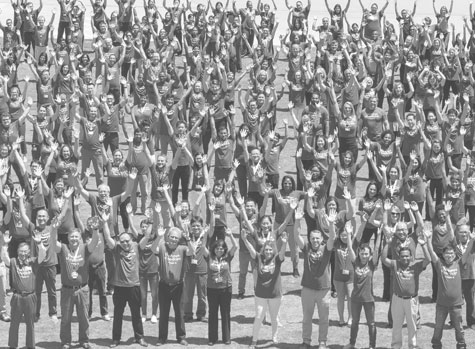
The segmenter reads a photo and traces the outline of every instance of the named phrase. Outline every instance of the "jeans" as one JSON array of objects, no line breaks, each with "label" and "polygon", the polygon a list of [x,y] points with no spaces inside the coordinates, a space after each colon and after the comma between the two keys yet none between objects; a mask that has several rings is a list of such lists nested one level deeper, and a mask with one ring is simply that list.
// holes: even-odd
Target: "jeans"
[{"label": "jeans", "polygon": [[441,349],[443,348],[441,340],[442,338],[444,325],[446,320],[447,316],[450,315],[450,319],[455,330],[456,344],[456,349],[465,349],[466,347],[463,328],[462,325],[462,306],[455,306],[449,307],[437,304],[436,307],[436,321],[435,325],[434,332],[431,342],[434,349]]},{"label": "jeans", "polygon": [[328,333],[329,321],[329,310],[331,298],[329,289],[319,290],[314,290],[303,286],[301,293],[301,300],[303,312],[302,333],[303,342],[307,344],[311,344],[312,332],[312,321],[316,303],[317,306],[319,319],[319,342],[326,342]]},{"label": "jeans", "polygon": [[248,272],[248,267],[250,263],[251,266],[251,272],[254,270],[255,266],[255,262],[251,257],[249,252],[248,251],[244,251],[241,249],[239,249],[239,274],[238,289],[238,293],[240,293],[244,294],[245,290],[246,280]]},{"label": "jeans", "polygon": [[185,323],[184,322],[181,306],[181,301],[183,290],[183,283],[179,283],[175,285],[170,285],[164,282],[160,281],[159,286],[159,307],[160,311],[159,326],[159,341],[166,341],[168,338],[169,315],[172,302],[175,315],[175,327],[177,340],[180,341],[186,337]]},{"label": "jeans", "polygon": [[84,178],[86,169],[90,166],[91,162],[92,162],[94,169],[96,180],[96,185],[98,186],[104,182],[103,169],[103,155],[101,150],[93,151],[82,147],[81,153],[82,159],[81,178]]},{"label": "jeans", "polygon": [[104,316],[108,314],[108,303],[106,293],[106,268],[104,262],[96,267],[89,265],[89,277],[88,281],[89,293],[89,307],[88,312],[89,318],[92,314],[93,300],[93,294],[94,284],[97,288],[99,297],[100,309],[101,316]]},{"label": "jeans", "polygon": [[198,318],[204,317],[206,314],[206,309],[207,303],[206,299],[207,295],[207,274],[196,274],[192,272],[187,272],[185,275],[184,282],[183,305],[184,314],[185,318],[193,318],[193,300],[196,286],[198,302],[196,314]]},{"label": "jeans", "polygon": [[281,297],[275,298],[262,298],[255,296],[255,306],[256,312],[253,327],[253,336],[252,341],[255,342],[258,340],[259,331],[262,324],[264,318],[268,309],[270,314],[272,327],[272,340],[276,341],[278,326],[277,319],[282,299]]},{"label": "jeans", "polygon": [[127,287],[123,287],[115,286],[114,289],[113,299],[114,307],[114,314],[112,336],[113,341],[120,341],[122,332],[122,328],[123,316],[126,304],[128,303],[130,309],[135,340],[143,339],[143,327],[140,315],[141,295],[139,286]]},{"label": "jeans", "polygon": [[66,41],[71,32],[70,25],[69,21],[67,22],[60,21],[58,26],[58,30],[57,43],[61,43],[60,42],[63,36],[64,33]]},{"label": "jeans", "polygon": [[[290,252],[293,269],[298,269],[298,247],[296,243],[293,231],[294,231],[294,224],[288,224],[285,229],[286,234],[287,232],[288,238],[288,245]],[[278,239],[276,245],[277,243],[277,248],[279,251],[282,245],[281,239]],[[277,228],[283,223],[279,223],[275,222],[275,229],[279,229]]]},{"label": "jeans", "polygon": [[48,296],[49,316],[52,316],[57,314],[56,306],[57,308],[56,291],[55,281],[56,275],[56,265],[48,266],[44,266],[40,265],[37,272],[35,290],[36,290],[37,300],[36,316],[39,317],[41,308],[41,295],[43,287],[43,282],[45,283],[47,291]]},{"label": "jeans", "polygon": [[237,168],[236,169],[236,177],[238,184],[239,192],[242,197],[245,197],[247,194],[247,169],[245,164],[239,164]]},{"label": "jeans", "polygon": [[475,311],[474,307],[475,289],[475,280],[471,279],[465,279],[463,280],[462,281],[462,289],[466,305],[466,316],[467,326],[470,326],[475,325]]},{"label": "jeans", "polygon": [[180,182],[181,182],[182,194],[182,201],[188,201],[189,184],[190,174],[190,166],[187,165],[183,166],[178,166],[175,171],[173,175],[172,182],[172,202],[175,206],[178,201],[178,195]]},{"label": "jeans", "polygon": [[140,275],[140,282],[141,300],[142,314],[145,318],[147,314],[147,301],[148,285],[150,285],[151,296],[152,300],[152,315],[157,315],[158,303],[158,299],[159,277],[158,272],[150,274]]},{"label": "jeans", "polygon": [[392,336],[392,348],[399,349],[403,347],[403,339],[402,330],[405,319],[408,331],[408,348],[417,348],[417,317],[419,304],[418,297],[407,299],[400,298],[393,293],[391,305],[391,310],[393,323]]},{"label": "jeans", "polygon": [[8,345],[10,348],[14,348],[18,347],[19,326],[23,315],[26,323],[26,344],[27,348],[35,348],[35,334],[34,327],[36,307],[36,294],[33,294],[22,296],[18,294],[13,294],[11,301],[11,321],[9,331]]},{"label": "jeans", "polygon": [[77,318],[79,323],[79,343],[88,343],[89,339],[89,320],[87,315],[89,306],[88,304],[89,296],[89,291],[87,287],[83,287],[78,289],[71,289],[63,286],[61,290],[61,315],[60,338],[62,345],[71,343],[71,325],[74,307],[76,307]]},{"label": "jeans", "polygon": [[376,346],[376,338],[377,332],[375,324],[375,302],[359,302],[353,300],[351,304],[353,318],[350,333],[350,344],[355,345],[358,333],[361,313],[362,308],[364,308],[366,319],[368,325],[369,339],[370,345],[368,346],[375,348]]},{"label": "jeans", "polygon": [[230,341],[230,330],[231,322],[230,317],[232,293],[232,287],[218,289],[216,288],[207,288],[207,294],[209,306],[208,335],[208,341],[214,343],[218,341],[218,328],[219,324],[218,317],[218,310],[220,311],[222,328],[222,338],[223,342]]},{"label": "jeans", "polygon": [[5,313],[6,313],[6,268],[4,263],[0,260],[0,314]]}]

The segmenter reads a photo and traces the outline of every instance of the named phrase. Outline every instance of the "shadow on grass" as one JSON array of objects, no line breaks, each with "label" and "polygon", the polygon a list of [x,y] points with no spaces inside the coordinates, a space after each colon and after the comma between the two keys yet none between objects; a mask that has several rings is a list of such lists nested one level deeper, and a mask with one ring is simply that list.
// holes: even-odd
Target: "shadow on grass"
[{"label": "shadow on grass", "polygon": [[36,342],[36,347],[45,348],[60,348],[61,346],[60,342],[58,341],[49,341],[45,342]]},{"label": "shadow on grass", "polygon": [[231,317],[231,321],[235,322],[239,324],[253,324],[254,320],[254,317],[246,317],[242,315],[238,315],[238,316]]}]

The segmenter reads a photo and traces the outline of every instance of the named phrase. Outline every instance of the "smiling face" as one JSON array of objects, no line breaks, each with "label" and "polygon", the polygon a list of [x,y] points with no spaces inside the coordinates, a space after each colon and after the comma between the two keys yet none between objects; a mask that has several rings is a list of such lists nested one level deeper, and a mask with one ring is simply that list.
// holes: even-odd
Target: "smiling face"
[{"label": "smiling face", "polygon": [[411,253],[409,250],[402,250],[404,251],[400,251],[399,255],[399,259],[400,263],[404,266],[408,266],[412,258]]},{"label": "smiling face", "polygon": [[369,260],[371,256],[370,248],[367,246],[359,249],[358,255],[362,264],[366,264]]},{"label": "smiling face", "polygon": [[443,258],[445,262],[446,263],[450,265],[451,264],[454,262],[456,256],[455,253],[454,249],[449,247],[445,249],[442,255]]},{"label": "smiling face", "polygon": [[17,251],[19,260],[20,260],[23,262],[27,260],[30,256],[30,247],[25,243],[20,245]]},{"label": "smiling face", "polygon": [[270,261],[273,258],[274,254],[274,250],[271,245],[266,244],[263,250],[263,254],[266,261]]},{"label": "smiling face", "polygon": [[264,232],[268,232],[270,231],[272,227],[272,223],[269,217],[266,216],[261,219],[261,222],[260,226],[262,231]]},{"label": "smiling face", "polygon": [[286,192],[291,192],[293,187],[292,182],[290,179],[291,178],[287,178],[283,181],[282,185],[282,189]]},{"label": "smiling face", "polygon": [[39,212],[38,210],[36,221],[37,219],[37,225],[41,227],[44,227],[46,224],[49,218],[48,214],[46,210],[40,210]]},{"label": "smiling face", "polygon": [[175,250],[178,245],[178,243],[182,235],[180,230],[176,228],[172,229],[171,228],[168,234],[167,242],[166,242],[168,247]]},{"label": "smiling face", "polygon": [[377,188],[375,184],[373,184],[368,187],[368,196],[371,198],[375,197],[377,194]]},{"label": "smiling face", "polygon": [[68,234],[68,239],[69,247],[72,249],[76,249],[79,245],[81,241],[81,233],[77,230],[75,229]]},{"label": "smiling face", "polygon": [[318,249],[322,242],[323,242],[323,238],[321,233],[322,232],[314,230],[316,231],[311,231],[309,235],[309,241],[313,249]]}]

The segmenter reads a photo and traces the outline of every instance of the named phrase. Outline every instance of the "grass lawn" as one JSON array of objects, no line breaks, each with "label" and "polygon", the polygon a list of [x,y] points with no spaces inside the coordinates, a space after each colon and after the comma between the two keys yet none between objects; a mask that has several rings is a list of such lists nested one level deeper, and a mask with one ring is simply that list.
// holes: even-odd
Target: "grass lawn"
[{"label": "grass lawn", "polygon": [[[297,348],[302,341],[301,334],[302,309],[300,299],[300,280],[292,277],[292,265],[288,257],[282,266],[283,299],[280,314],[282,326],[279,330],[280,348]],[[233,299],[231,314],[231,334],[232,346],[214,345],[218,348],[222,347],[243,348],[250,344],[251,340],[254,315],[254,304],[251,274],[248,274],[246,289],[246,298],[242,300]],[[421,305],[420,310],[422,327],[418,334],[420,348],[429,348],[435,320],[435,304],[430,303],[431,289],[431,266],[421,274],[419,294]],[[391,343],[391,329],[386,329],[388,304],[380,300],[383,286],[383,276],[380,266],[375,274],[374,291],[377,300],[376,304],[377,348],[389,348]],[[53,348],[60,347],[59,332],[59,323],[55,324],[48,318],[47,297],[45,289],[42,298],[42,317],[36,325],[36,339],[38,348]],[[112,322],[101,321],[99,314],[98,297],[94,295],[94,313],[90,325],[90,343],[97,347],[108,347],[112,337]],[[331,348],[340,348],[349,342],[350,328],[338,328],[338,317],[336,305],[336,299],[332,299],[330,310],[330,326],[327,345]],[[207,324],[203,323],[186,324],[187,336],[191,348],[207,346]],[[291,138],[281,156],[281,176],[285,174],[296,175],[295,162],[296,140]],[[130,322],[130,312],[126,310],[122,338],[124,345],[133,348],[141,348],[134,344],[132,326]],[[154,346],[158,337],[158,325],[147,321],[144,325],[145,340]],[[358,348],[368,347],[368,333],[363,313],[357,343]],[[271,348],[271,326],[261,326],[259,347]],[[287,109],[288,97],[286,94],[279,104],[278,127],[282,127],[282,119],[287,118],[291,124]],[[367,168],[365,165],[359,174],[357,190],[358,196],[363,196],[367,183]],[[444,348],[455,348],[454,330],[447,327],[443,340]],[[5,348],[7,344],[9,324],[0,322],[0,346]],[[238,268],[238,252],[232,266],[233,292],[237,294]],[[275,85],[279,88],[283,80],[283,73],[287,65],[284,59],[278,63],[279,74]],[[475,331],[467,330],[465,334],[468,349],[475,347]],[[228,210],[230,226],[236,237],[239,237],[238,225],[232,212]],[[174,325],[171,321],[169,328],[169,343],[166,347],[180,347],[173,341],[175,337]],[[318,343],[318,316],[315,310],[313,341],[314,346]],[[84,221],[90,216],[90,209],[84,201],[81,205],[81,215]],[[58,275],[57,280],[58,312],[60,314],[60,280]],[[25,328],[22,324],[20,331],[20,345],[24,345]],[[72,328],[73,340],[77,340],[78,327],[75,321]],[[24,76],[26,65],[22,64],[20,68],[20,80]],[[113,313],[112,297],[108,296],[109,312]],[[31,125],[28,124],[27,142],[31,142]],[[121,147],[126,153],[126,145],[121,133]],[[237,112],[237,126],[242,122],[241,113]],[[404,347],[407,347],[407,332],[404,328]],[[137,225],[143,217],[137,215],[134,220]],[[35,91],[34,85],[31,81],[30,92]],[[303,271],[302,261],[300,259],[299,270]],[[422,257],[422,252],[419,248],[418,257]],[[244,66],[249,63],[249,59],[245,59]],[[128,129],[132,128],[129,118]],[[246,81],[242,81],[243,86],[247,86]],[[96,186],[90,183],[89,188]],[[293,129],[289,133],[293,137]],[[20,88],[25,83],[20,82]],[[36,111],[36,105],[31,109]],[[151,303],[149,295],[149,308]],[[95,181],[93,176],[90,181]],[[10,301],[9,295],[6,302]]]}]

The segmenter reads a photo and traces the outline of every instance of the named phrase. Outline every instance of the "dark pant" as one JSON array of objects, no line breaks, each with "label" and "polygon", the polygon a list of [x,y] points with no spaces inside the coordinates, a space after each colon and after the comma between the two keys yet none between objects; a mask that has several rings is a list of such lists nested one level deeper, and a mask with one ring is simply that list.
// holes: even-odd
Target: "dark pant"
[{"label": "dark pant", "polygon": [[475,311],[474,307],[475,289],[475,280],[473,279],[465,279],[463,280],[462,281],[462,289],[466,305],[466,318],[467,326],[470,326],[475,325]]},{"label": "dark pant", "polygon": [[434,332],[431,342],[434,349],[441,349],[443,348],[441,340],[442,338],[445,322],[449,314],[450,320],[455,330],[456,342],[456,349],[465,349],[466,347],[463,328],[462,325],[462,306],[457,306],[449,307],[436,304],[436,321],[435,325]]},{"label": "dark pant", "polygon": [[27,348],[35,348],[35,335],[34,328],[36,305],[37,298],[35,293],[32,294],[23,296],[18,294],[13,294],[11,301],[11,321],[9,331],[8,345],[10,348],[14,348],[18,347],[18,337],[19,327],[23,314],[25,319],[26,329],[26,344]]},{"label": "dark pant", "polygon": [[208,335],[209,342],[213,342],[214,343],[218,341],[218,309],[220,310],[222,326],[222,338],[223,342],[230,341],[230,316],[232,293],[232,286],[223,289],[209,288],[207,290],[207,294],[209,306]]},{"label": "dark pant", "polygon": [[[436,205],[438,205],[442,203],[443,196],[443,194],[444,196],[442,179],[430,179],[430,193]],[[426,205],[426,219],[430,221],[429,210],[429,205]]]},{"label": "dark pant", "polygon": [[110,145],[110,148],[112,153],[117,149],[119,148],[119,133],[117,132],[106,132],[105,135],[103,142],[104,147],[107,151]]},{"label": "dark pant", "polygon": [[88,310],[89,291],[88,288],[84,287],[76,289],[67,288],[63,286],[61,290],[61,315],[60,338],[62,344],[70,344],[72,340],[71,331],[71,327],[74,308],[76,307],[76,312],[79,325],[79,343],[88,343],[89,339],[89,322],[87,314]]},{"label": "dark pant", "polygon": [[48,298],[49,316],[56,315],[57,313],[56,286],[55,288],[56,269],[56,265],[48,266],[42,266],[40,265],[37,272],[35,289],[36,291],[37,301],[36,316],[39,317],[41,308],[41,295],[43,288],[43,283],[45,283],[47,291]]},{"label": "dark pant", "polygon": [[370,227],[369,228],[367,224],[363,231],[361,241],[361,243],[369,243],[369,242],[374,234],[375,239],[375,243],[376,241],[378,230],[377,228],[372,226]]},{"label": "dark pant", "polygon": [[387,266],[383,264],[382,266],[384,283],[383,286],[383,293],[382,297],[384,301],[388,301],[390,300],[391,290],[390,284],[391,276],[391,270]]},{"label": "dark pant", "polygon": [[181,182],[182,194],[182,201],[187,201],[188,199],[190,171],[190,166],[186,165],[187,166],[178,166],[174,172],[172,182],[172,201],[175,206],[178,201],[178,194],[180,182]]},{"label": "dark pant", "polygon": [[29,52],[33,54],[35,46],[35,42],[34,38],[35,34],[34,32],[24,32],[23,35],[24,41],[24,45],[29,46],[28,51]]},{"label": "dark pant", "polygon": [[437,298],[438,290],[438,282],[437,284],[438,276],[436,271],[436,267],[434,263],[434,262],[431,263],[432,267],[432,299],[434,302]]},{"label": "dark pant", "polygon": [[465,207],[466,213],[468,210],[469,219],[469,223],[470,229],[473,233],[473,231],[475,227],[475,206],[471,206],[466,205]]},{"label": "dark pant", "polygon": [[376,345],[376,336],[377,332],[375,322],[375,302],[360,302],[352,300],[351,302],[352,314],[353,319],[352,322],[350,334],[350,343],[355,345],[358,332],[361,312],[362,308],[364,308],[366,319],[368,325],[369,337],[369,346],[375,349]]},{"label": "dark pant", "polygon": [[239,164],[237,168],[236,169],[236,176],[241,197],[245,197],[247,193],[247,172],[246,165],[244,164]]},{"label": "dark pant", "polygon": [[183,284],[182,282],[175,285],[170,285],[161,281],[159,283],[159,309],[160,313],[159,324],[159,341],[166,341],[168,338],[168,333],[169,315],[172,302],[175,314],[175,327],[177,340],[180,341],[186,337],[185,324],[183,319],[183,315],[181,307],[181,301],[183,290]]},{"label": "dark pant", "polygon": [[58,27],[58,31],[57,42],[59,43],[61,40],[63,36],[63,34],[65,34],[65,38],[67,41],[68,35],[69,37],[71,31],[70,28],[70,24],[71,23],[67,22],[60,21]]},{"label": "dark pant", "polygon": [[131,314],[135,340],[143,339],[143,328],[140,311],[141,303],[141,295],[139,286],[127,287],[123,287],[115,286],[114,289],[113,299],[114,307],[114,313],[112,337],[113,341],[120,341],[122,332],[122,325],[124,310],[128,302]]},{"label": "dark pant", "polygon": [[[301,159],[303,167],[304,170],[308,170],[313,166],[314,162],[313,160],[307,160]],[[303,184],[300,179],[301,176],[299,168],[297,166],[297,190],[303,190]]]},{"label": "dark pant", "polygon": [[89,267],[89,277],[88,281],[89,291],[89,307],[88,312],[89,318],[92,314],[93,300],[92,300],[94,284],[97,288],[99,296],[100,310],[101,316],[108,315],[108,305],[106,293],[106,269],[104,261],[99,266],[95,267],[91,265]]}]

